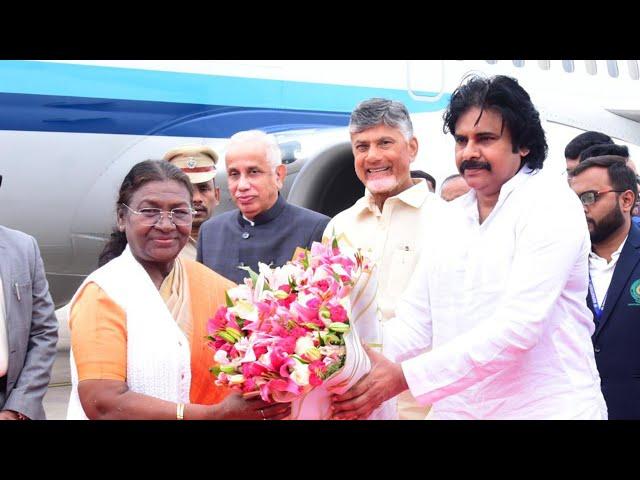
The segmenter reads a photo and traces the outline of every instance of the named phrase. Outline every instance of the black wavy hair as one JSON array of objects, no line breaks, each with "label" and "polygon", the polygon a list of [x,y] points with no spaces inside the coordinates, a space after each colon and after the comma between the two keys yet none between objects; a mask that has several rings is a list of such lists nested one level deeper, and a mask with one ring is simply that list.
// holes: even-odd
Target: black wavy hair
[{"label": "black wavy hair", "polygon": [[453,93],[446,111],[443,116],[444,121],[443,132],[455,135],[455,126],[459,118],[471,108],[477,107],[481,110],[478,121],[485,110],[490,110],[500,114],[504,125],[508,128],[512,139],[512,150],[514,154],[521,148],[526,148],[530,151],[522,160],[530,169],[541,169],[547,155],[548,147],[538,112],[531,101],[529,94],[520,86],[516,79],[501,75],[487,78],[476,75],[471,75],[464,78],[462,83]]}]

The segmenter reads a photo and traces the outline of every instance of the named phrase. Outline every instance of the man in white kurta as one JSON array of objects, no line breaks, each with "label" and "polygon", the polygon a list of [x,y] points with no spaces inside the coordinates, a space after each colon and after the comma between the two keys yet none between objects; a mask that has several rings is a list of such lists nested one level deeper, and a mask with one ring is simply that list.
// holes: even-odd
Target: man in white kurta
[{"label": "man in white kurta", "polygon": [[447,205],[423,248],[431,254],[422,257],[406,292],[396,309],[396,318],[384,324],[385,351],[397,364],[372,351],[373,370],[346,394],[334,397],[334,418],[364,418],[370,409],[408,388],[421,404],[433,403],[429,419],[606,419],[607,414],[590,338],[594,328],[590,313],[585,305],[590,241],[580,202],[559,176],[540,171],[546,154],[546,143],[538,115],[527,94],[513,79],[500,76],[490,79],[474,78],[454,92],[444,121],[456,140],[456,165],[472,190]]},{"label": "man in white kurta", "polygon": [[[503,186],[498,203],[485,222],[479,224],[476,194],[473,190],[460,199],[441,224],[446,233],[426,246],[437,253],[419,264],[409,289],[397,309],[397,318],[387,323],[384,334],[386,350],[396,361],[403,361],[402,369],[411,392],[422,403],[433,403],[431,417],[440,419],[521,418],[601,418],[607,414],[599,389],[600,379],[596,367],[590,338],[594,328],[590,313],[585,304],[587,289],[584,279],[587,274],[590,243],[579,203],[560,177],[541,171],[534,173],[525,167]],[[427,346],[432,346],[432,352],[412,358],[414,354]]]}]

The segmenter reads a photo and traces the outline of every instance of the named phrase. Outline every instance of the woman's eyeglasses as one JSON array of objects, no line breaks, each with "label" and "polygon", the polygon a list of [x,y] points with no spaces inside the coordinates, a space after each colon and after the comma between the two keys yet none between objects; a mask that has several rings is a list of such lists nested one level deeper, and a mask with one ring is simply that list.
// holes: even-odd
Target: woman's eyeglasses
[{"label": "woman's eyeglasses", "polygon": [[167,214],[167,218],[176,226],[182,226],[191,224],[193,220],[194,210],[190,208],[175,208],[169,211],[164,211],[158,208],[143,208],[139,210],[135,210],[123,203],[122,204],[134,214],[139,216],[141,224],[145,226],[154,226],[163,220],[163,214]]}]

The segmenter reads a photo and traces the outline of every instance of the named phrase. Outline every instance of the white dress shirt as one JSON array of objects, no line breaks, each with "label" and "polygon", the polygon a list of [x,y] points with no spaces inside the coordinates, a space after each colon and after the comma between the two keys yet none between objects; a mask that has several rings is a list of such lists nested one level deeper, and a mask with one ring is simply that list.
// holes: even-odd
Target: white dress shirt
[{"label": "white dress shirt", "polygon": [[2,280],[0,277],[0,377],[2,377],[6,374],[8,366],[8,344],[6,318],[6,312]]},{"label": "white dress shirt", "polygon": [[[407,291],[396,308],[396,317],[384,325],[385,349],[396,361],[400,361],[411,392],[422,403],[434,403],[429,418],[452,419],[606,419],[606,406],[602,394],[591,341],[594,325],[586,303],[590,242],[584,214],[579,201],[560,176],[548,174],[544,171],[532,172],[526,167],[503,185],[496,206],[480,225],[475,190],[450,203],[428,245],[433,254],[423,255]],[[418,354],[423,348],[431,346],[431,352]]]},{"label": "white dress shirt", "polygon": [[619,257],[628,237],[625,238],[616,251],[612,253],[610,262],[599,256],[593,250],[589,254],[589,272],[596,296],[596,300],[600,309],[604,309],[604,305],[606,302],[606,295],[613,276],[614,271]]}]

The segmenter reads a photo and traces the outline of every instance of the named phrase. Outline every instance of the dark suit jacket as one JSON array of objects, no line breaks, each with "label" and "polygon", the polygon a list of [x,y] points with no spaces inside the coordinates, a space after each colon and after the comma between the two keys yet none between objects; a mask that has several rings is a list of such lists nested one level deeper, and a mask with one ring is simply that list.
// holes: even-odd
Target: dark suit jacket
[{"label": "dark suit jacket", "polygon": [[258,261],[275,267],[284,265],[292,256],[297,247],[310,248],[313,241],[321,241],[324,230],[331,218],[316,212],[289,204],[280,196],[272,208],[255,217],[253,226],[243,218],[239,210],[234,210],[209,219],[201,225],[197,245],[197,260],[232,281],[239,283],[249,274],[238,266],[249,266],[257,273]]},{"label": "dark suit jacket", "polygon": [[23,414],[32,419],[45,419],[45,414],[42,402],[50,380],[52,366],[55,358],[58,335],[58,324],[49,292],[43,264],[37,244],[34,238],[23,233],[0,226],[0,275],[3,285],[7,322],[9,355],[6,379],[6,390],[0,398],[5,397],[4,405],[0,400],[0,410],[12,410]]},{"label": "dark suit jacket", "polygon": [[[640,419],[640,228],[632,222],[627,240],[618,259],[607,294],[604,310],[592,338],[597,366],[601,377],[602,391],[608,407],[609,419]],[[589,294],[586,302],[593,312],[593,304]]]}]

